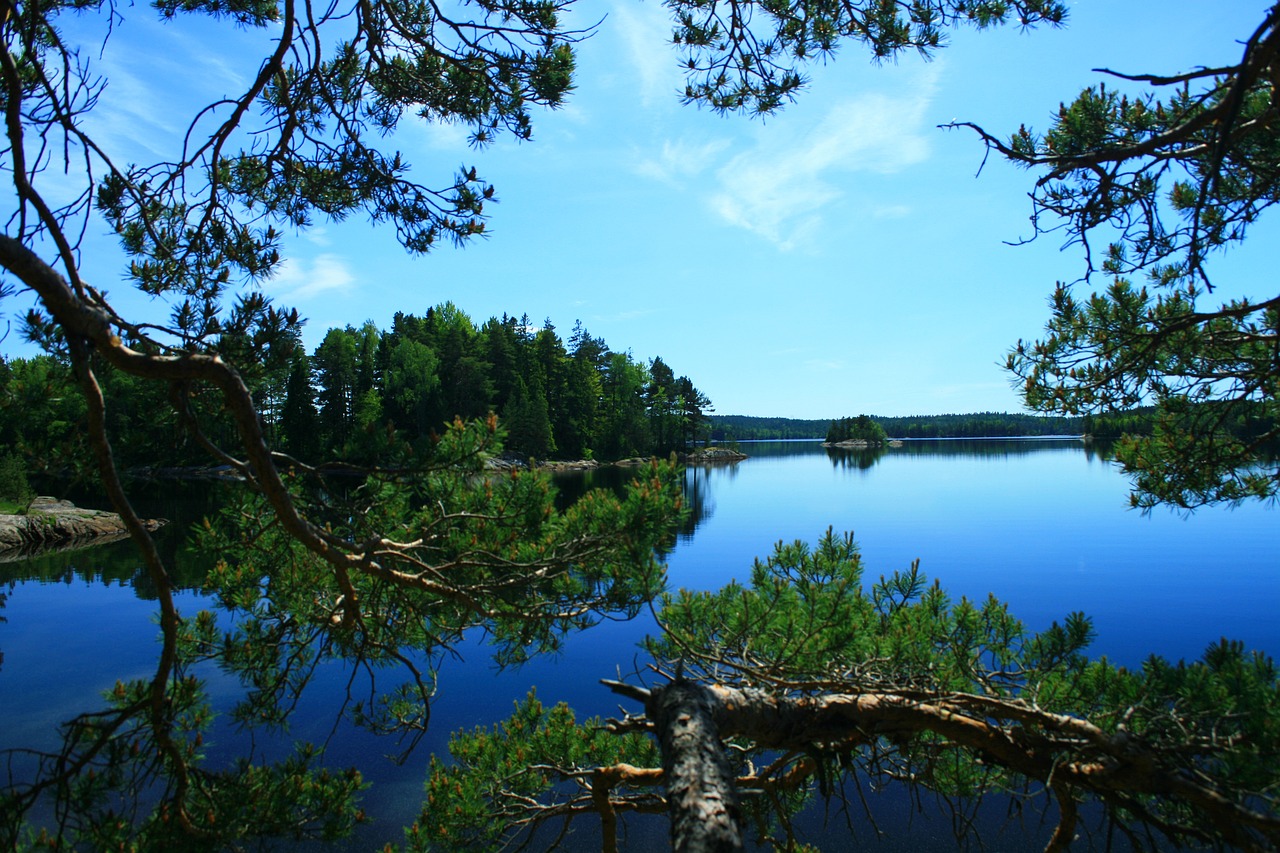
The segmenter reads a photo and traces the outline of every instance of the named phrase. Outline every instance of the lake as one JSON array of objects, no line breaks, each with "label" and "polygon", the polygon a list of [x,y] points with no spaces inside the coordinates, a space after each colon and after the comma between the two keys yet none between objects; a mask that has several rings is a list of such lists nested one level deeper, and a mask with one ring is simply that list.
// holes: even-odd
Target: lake
[{"label": "lake", "polygon": [[[980,600],[993,592],[1034,630],[1077,610],[1092,616],[1098,637],[1090,652],[1133,666],[1153,652],[1173,659],[1198,657],[1207,645],[1224,635],[1272,653],[1280,651],[1280,515],[1268,505],[1143,514],[1128,508],[1127,483],[1114,467],[1076,440],[914,441],[887,451],[827,451],[815,442],[745,443],[749,459],[733,465],[687,469],[685,478],[693,514],[668,557],[670,585],[714,590],[733,578],[746,579],[753,557],[767,555],[778,540],[814,540],[828,527],[856,533],[870,580],[920,559],[922,571],[952,593]],[[55,722],[90,708],[117,679],[147,676],[154,666],[155,608],[128,543],[0,567],[4,593],[0,647],[0,749],[52,745]],[[358,763],[373,784],[365,805],[376,820],[346,846],[357,851],[400,839],[400,826],[416,817],[427,756],[444,748],[451,731],[503,719],[534,684],[543,702],[568,701],[582,716],[618,714],[618,702],[597,681],[634,668],[637,642],[652,626],[651,616],[625,623],[604,623],[570,640],[564,653],[512,671],[496,672],[478,636],[443,666],[427,738],[403,767],[382,759],[394,747],[335,723],[334,713],[345,679],[341,667],[330,667],[312,687],[311,702],[293,722],[293,737],[329,743],[328,761],[335,767]],[[891,817],[892,836],[876,849],[950,849],[949,822],[914,816],[909,831]],[[143,505],[145,511],[177,519],[197,517],[217,499],[206,490],[193,489]],[[171,525],[162,542],[194,587],[208,557],[183,548],[181,525]],[[665,821],[632,822],[627,846],[639,850],[665,845]],[[565,492],[617,482],[619,471],[557,477]],[[827,826],[815,818],[814,838],[848,842],[843,815]],[[214,698],[229,702],[237,686],[216,672],[206,673]],[[573,849],[599,849],[594,826],[585,820],[573,837]],[[215,731],[214,755],[235,750],[240,740],[227,728]],[[201,596],[189,590],[179,600],[185,614],[201,607]],[[910,804],[888,802],[891,816]]]}]

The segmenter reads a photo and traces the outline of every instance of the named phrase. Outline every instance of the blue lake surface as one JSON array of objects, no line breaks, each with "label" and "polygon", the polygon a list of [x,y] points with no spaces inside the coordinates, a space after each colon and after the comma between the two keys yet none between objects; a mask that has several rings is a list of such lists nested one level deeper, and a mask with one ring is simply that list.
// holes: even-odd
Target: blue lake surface
[{"label": "blue lake surface", "polygon": [[[1092,616],[1098,637],[1090,652],[1133,667],[1153,652],[1172,659],[1197,657],[1222,635],[1274,654],[1280,651],[1280,516],[1275,507],[1258,503],[1181,513],[1161,509],[1148,514],[1128,509],[1128,484],[1116,469],[1078,441],[1071,440],[913,441],[887,452],[827,451],[815,442],[744,443],[749,459],[733,465],[691,468],[685,473],[693,517],[668,557],[669,585],[711,590],[747,576],[754,557],[767,555],[778,540],[814,540],[829,527],[856,533],[870,580],[920,560],[922,570],[957,598],[985,599],[992,592],[1035,630],[1078,610]],[[53,746],[56,722],[93,707],[116,680],[149,675],[156,649],[155,609],[143,585],[133,583],[135,559],[128,543],[0,567],[4,605],[0,612],[0,749]],[[346,846],[357,851],[400,839],[400,827],[417,816],[428,755],[445,750],[450,732],[503,719],[532,686],[544,702],[568,701],[582,716],[619,714],[618,700],[597,683],[644,663],[635,645],[654,625],[648,613],[630,622],[607,622],[571,639],[563,654],[500,673],[493,666],[481,636],[472,637],[443,668],[428,735],[409,761],[398,767],[382,757],[395,748],[335,720],[347,674],[339,664],[325,668],[293,725],[291,737],[327,743],[332,766],[360,765],[374,785],[365,802],[375,821]],[[896,832],[876,849],[952,849],[948,828],[918,818]],[[666,845],[663,819],[630,822],[627,848],[643,851]],[[566,491],[617,482],[618,471],[559,478]],[[205,671],[214,699],[230,703],[239,687],[216,671]],[[813,836],[844,850],[850,832],[842,816]],[[598,836],[591,821],[583,821],[567,847],[598,850]],[[169,530],[166,544],[181,564],[208,558],[183,550],[181,530]],[[235,753],[243,738],[226,728],[216,731],[214,752]],[[187,591],[179,599],[186,614],[206,605],[198,593]],[[988,849],[1020,849],[1017,838],[988,845]]]}]

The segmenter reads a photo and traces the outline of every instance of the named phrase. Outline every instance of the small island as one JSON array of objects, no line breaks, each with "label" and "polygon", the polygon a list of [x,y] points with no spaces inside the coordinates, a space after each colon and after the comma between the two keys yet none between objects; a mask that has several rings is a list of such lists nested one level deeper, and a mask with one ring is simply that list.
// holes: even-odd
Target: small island
[{"label": "small island", "polygon": [[843,448],[860,449],[890,446],[901,446],[901,441],[890,440],[881,424],[864,414],[856,417],[847,417],[832,421],[822,446],[830,448]]},{"label": "small island", "polygon": [[694,450],[684,455],[681,460],[687,464],[735,463],[749,457],[747,455],[733,448],[709,446]]}]

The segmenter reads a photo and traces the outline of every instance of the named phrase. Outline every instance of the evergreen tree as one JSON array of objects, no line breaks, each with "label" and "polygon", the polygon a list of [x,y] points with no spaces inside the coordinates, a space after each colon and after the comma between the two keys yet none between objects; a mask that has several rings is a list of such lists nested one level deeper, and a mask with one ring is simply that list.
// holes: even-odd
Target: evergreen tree
[{"label": "evergreen tree", "polygon": [[[60,747],[24,756],[37,778],[10,782],[0,802],[0,829],[8,846],[177,849],[251,846],[264,837],[334,840],[358,822],[359,773],[323,771],[310,748],[269,764],[254,756],[211,771],[202,745],[212,712],[195,664],[212,659],[249,686],[234,719],[282,726],[317,662],[341,657],[353,673],[402,665],[404,683],[352,711],[372,731],[421,738],[433,685],[427,670],[469,630],[486,630],[503,665],[556,650],[566,633],[603,618],[627,618],[658,600],[663,631],[647,648],[663,685],[610,685],[646,711],[614,729],[658,733],[678,842],[716,832],[731,846],[739,813],[734,775],[766,795],[744,804],[785,823],[797,785],[816,778],[821,794],[850,766],[954,795],[1027,783],[1047,792],[1058,808],[1052,850],[1075,838],[1082,801],[1105,810],[1130,840],[1276,848],[1278,680],[1273,662],[1224,640],[1190,666],[1151,661],[1137,674],[1083,658],[1091,626],[1077,614],[1039,634],[1028,633],[998,602],[954,602],[913,570],[867,585],[850,539],[828,535],[814,547],[788,545],[752,569],[750,585],[658,597],[664,578],[655,557],[680,507],[670,470],[652,465],[623,496],[596,492],[561,513],[543,477],[484,473],[499,430],[495,420],[451,425],[413,473],[381,471],[345,489],[309,471],[287,481],[276,465],[255,397],[267,343],[296,335],[301,318],[246,290],[279,267],[282,229],[365,211],[415,252],[482,234],[492,188],[466,167],[441,189],[413,181],[400,155],[375,146],[408,114],[468,124],[474,143],[531,136],[531,109],[558,105],[573,85],[573,41],[556,4],[496,1],[471,10],[356,0],[323,10],[269,2],[157,4],[166,19],[201,12],[229,25],[271,28],[270,48],[238,94],[195,110],[180,150],[128,168],[91,121],[104,90],[67,14],[133,15],[124,5],[11,2],[0,19],[0,64],[11,202],[0,257],[7,281],[39,304],[26,323],[29,338],[64,356],[80,396],[42,430],[84,435],[107,493],[135,537],[159,611],[160,651],[155,672],[111,689],[102,708],[68,720]],[[1241,238],[1274,199],[1276,13],[1271,6],[1236,66],[1175,75],[1176,95],[1140,103],[1087,91],[1044,138],[1022,130],[1008,143],[985,137],[1004,154],[1049,171],[1036,192],[1041,214],[1062,214],[1081,239],[1103,222],[1123,230],[1104,272],[1154,275],[1155,299],[1121,279],[1085,307],[1060,290],[1047,342],[1018,349],[1012,360],[1033,405],[1076,411],[1153,401],[1160,409],[1155,443],[1131,445],[1145,495],[1185,503],[1277,494],[1277,477],[1219,431],[1243,401],[1267,406],[1275,394],[1276,299],[1201,309],[1208,251]],[[932,52],[954,26],[1062,21],[1066,8],[1053,0],[958,0],[781,4],[671,0],[676,36],[689,77],[685,99],[720,111],[771,112],[799,92],[804,65],[853,40],[881,59],[908,49]],[[103,367],[166,390],[177,427],[250,486],[202,541],[220,559],[208,582],[233,625],[208,612],[181,618],[170,571],[134,511],[116,466]],[[638,761],[654,755],[631,738],[581,767],[582,734],[564,711],[545,717],[530,702],[510,728],[515,750],[483,753],[483,775],[508,783],[482,792],[467,779],[429,789],[466,797],[450,804],[428,799],[426,828],[451,832],[458,816],[490,835],[508,821],[597,811],[607,831],[620,808],[658,808],[655,798],[611,798],[611,787],[656,780]],[[324,434],[333,449],[380,419],[376,351],[354,328],[330,331],[313,358]],[[613,353],[601,382],[605,412],[619,453],[679,440],[672,376]],[[127,316],[85,281],[79,242],[89,215],[101,215],[122,241],[128,284],[172,309],[169,319]],[[541,370],[509,391],[527,441],[552,449],[547,397],[562,392],[550,329],[540,364],[527,318],[517,328],[516,362]],[[592,785],[590,802],[542,810],[543,779]],[[427,311],[419,342],[438,354],[451,318]],[[51,139],[78,153],[49,169]],[[521,751],[530,728],[551,751]],[[43,836],[25,822],[52,814]]]},{"label": "evergreen tree", "polygon": [[[1268,849],[1280,841],[1274,810],[1280,693],[1274,661],[1225,640],[1212,644],[1198,662],[1172,664],[1154,656],[1133,672],[1083,654],[1094,633],[1088,618],[1074,612],[1040,632],[1029,631],[994,595],[981,602],[953,599],[915,567],[869,581],[852,537],[828,532],[815,543],[782,543],[750,568],[749,579],[712,592],[683,590],[662,594],[657,613],[662,632],[645,643],[655,687],[604,681],[645,715],[578,723],[567,706],[545,710],[531,696],[510,720],[490,730],[457,733],[449,743],[453,762],[433,761],[423,812],[409,836],[410,849],[496,849],[519,841],[534,826],[599,815],[604,849],[618,849],[616,823],[626,812],[669,808],[675,850],[742,850],[749,831],[781,848],[796,843],[792,818],[807,804],[848,784],[890,784],[905,779],[947,801],[1008,793],[1055,800],[1056,820],[1025,827],[1050,850],[1064,850],[1084,831],[1087,809],[1105,809],[1113,832],[1140,849],[1199,844],[1210,837],[1238,849]],[[970,821],[957,819],[957,847],[977,832]]]},{"label": "evergreen tree", "polygon": [[439,401],[441,380],[439,376],[440,364],[433,351],[426,345],[405,334],[398,338],[392,346],[388,358],[389,363],[385,376],[386,413],[393,424],[404,432],[411,443],[442,428],[444,424],[435,417],[442,407]]},{"label": "evergreen tree", "polygon": [[688,376],[681,376],[676,381],[677,400],[679,407],[679,417],[684,430],[681,440],[682,446],[690,446],[697,442],[705,433],[709,435],[710,425],[708,413],[713,410],[711,400],[694,386]]},{"label": "evergreen tree", "polygon": [[548,404],[540,385],[535,382],[531,390],[522,378],[518,378],[514,395],[509,405],[505,422],[508,435],[507,445],[511,450],[538,459],[545,459],[555,452],[555,447],[551,423],[548,413]]},{"label": "evergreen tree", "polygon": [[650,429],[655,453],[664,454],[677,448],[683,433],[680,408],[676,399],[675,376],[672,370],[659,356],[650,361],[648,382],[645,393]]},{"label": "evergreen tree", "polygon": [[1040,134],[1024,125],[1006,141],[978,128],[988,147],[1020,165],[1041,171],[1033,193],[1037,229],[1065,231],[1086,250],[1086,283],[1096,274],[1111,281],[1086,297],[1078,286],[1058,283],[1044,340],[1017,344],[1007,365],[1022,381],[1027,405],[1042,411],[1075,415],[1120,412],[1154,405],[1154,430],[1122,441],[1116,455],[1135,479],[1134,504],[1174,503],[1183,507],[1280,495],[1280,468],[1271,449],[1280,432],[1275,350],[1280,336],[1280,297],[1262,292],[1226,302],[1215,302],[1212,258],[1243,240],[1257,221],[1278,199],[1280,148],[1276,83],[1280,35],[1280,7],[1269,5],[1254,32],[1242,35],[1239,62],[1223,67],[1113,76],[1150,86],[1147,93],[1131,97],[1100,82],[1061,107],[1051,128]]},{"label": "evergreen tree", "polygon": [[873,419],[864,414],[856,417],[847,417],[831,422],[825,439],[827,443],[837,443],[850,441],[861,442],[871,445],[881,445],[887,441],[888,437],[883,427]]},{"label": "evergreen tree", "polygon": [[646,410],[645,398],[647,377],[644,367],[632,360],[627,353],[609,353],[606,369],[602,378],[602,423],[600,432],[601,452],[604,457],[616,459],[636,456],[647,451],[651,446],[650,428]]},{"label": "evergreen tree", "polygon": [[493,389],[493,404],[496,412],[504,412],[514,393],[518,374],[517,353],[519,346],[515,318],[504,315],[500,321],[492,318],[483,326],[482,333],[486,362],[489,366],[489,373],[490,384]]},{"label": "evergreen tree", "polygon": [[318,458],[320,450],[319,415],[314,403],[315,390],[312,384],[310,363],[303,348],[299,347],[291,360],[279,430],[283,450],[295,458],[304,461],[312,461]]},{"label": "evergreen tree", "polygon": [[354,329],[348,327],[344,330],[330,329],[313,356],[318,396],[318,406],[324,444],[330,452],[339,451],[346,446],[354,431],[357,402],[361,397],[360,380],[359,344]]}]

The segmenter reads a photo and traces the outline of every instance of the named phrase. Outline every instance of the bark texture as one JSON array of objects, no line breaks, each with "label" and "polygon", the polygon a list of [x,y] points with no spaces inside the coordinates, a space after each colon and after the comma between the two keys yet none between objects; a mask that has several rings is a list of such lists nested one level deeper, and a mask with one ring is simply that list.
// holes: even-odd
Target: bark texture
[{"label": "bark texture", "polygon": [[[1078,798],[1088,795],[1138,813],[1139,820],[1153,827],[1246,850],[1280,850],[1280,820],[1219,786],[1210,776],[1195,772],[1192,753],[1144,743],[1124,732],[1108,733],[1086,719],[1045,711],[1015,699],[961,693],[937,694],[915,691],[785,696],[758,689],[696,684],[680,679],[653,690],[615,681],[603,681],[613,692],[641,702],[661,744],[675,845],[677,851],[737,850],[711,837],[704,841],[692,824],[707,822],[704,832],[717,831],[717,821],[737,821],[738,804],[722,751],[703,738],[744,738],[759,748],[803,753],[815,747],[848,753],[881,738],[899,739],[931,734],[1049,787],[1059,807],[1059,824],[1047,850],[1065,849],[1074,838],[1078,820]],[[1204,826],[1177,827],[1143,805],[1143,798],[1157,798],[1193,812]],[[630,718],[619,727],[645,720]]]},{"label": "bark texture", "polygon": [[645,713],[654,721],[660,744],[670,809],[672,846],[677,853],[716,853],[742,850],[741,809],[735,785],[735,775],[726,756],[715,719],[717,699],[707,687],[687,681],[679,680],[652,691]]}]

